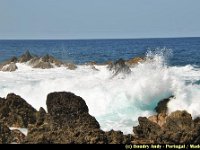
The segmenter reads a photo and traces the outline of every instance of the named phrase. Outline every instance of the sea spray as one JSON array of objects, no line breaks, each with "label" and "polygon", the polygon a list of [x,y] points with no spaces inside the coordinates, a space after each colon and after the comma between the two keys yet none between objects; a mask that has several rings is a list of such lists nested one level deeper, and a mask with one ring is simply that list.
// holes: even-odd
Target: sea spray
[{"label": "sea spray", "polygon": [[149,51],[147,54],[146,60],[131,68],[132,73],[123,78],[116,76],[112,79],[112,74],[105,65],[98,65],[94,66],[100,71],[93,70],[91,67],[84,65],[79,65],[76,70],[69,70],[63,67],[48,69],[34,69],[24,64],[17,64],[18,70],[14,72],[0,72],[0,96],[5,97],[8,93],[12,92],[21,96],[29,102],[33,106],[38,109],[43,106],[46,110],[46,97],[48,93],[56,91],[70,91],[80,96],[85,100],[87,105],[88,105],[90,114],[96,117],[99,122],[103,130],[109,130],[111,129],[120,130],[126,133],[132,133],[132,127],[137,124],[137,118],[140,116],[147,116],[154,114],[154,110],[159,100],[175,94],[175,99],[172,99],[169,103],[169,112],[179,109],[185,109],[195,117],[200,115],[199,106],[200,86],[194,83],[200,79],[200,69],[192,66],[174,67],[168,67],[166,60],[166,55],[168,58],[168,53],[162,51],[160,53]]}]

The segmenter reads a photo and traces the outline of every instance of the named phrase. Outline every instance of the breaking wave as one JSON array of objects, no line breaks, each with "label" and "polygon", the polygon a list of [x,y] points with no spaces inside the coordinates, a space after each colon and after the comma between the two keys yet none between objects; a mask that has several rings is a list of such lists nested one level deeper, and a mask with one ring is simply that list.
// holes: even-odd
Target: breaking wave
[{"label": "breaking wave", "polygon": [[149,51],[146,56],[146,61],[138,64],[137,66],[131,68],[132,73],[123,78],[119,75],[112,78],[112,73],[108,70],[106,65],[94,65],[100,71],[94,70],[89,66],[80,64],[76,70],[69,70],[63,67],[48,69],[34,69],[24,64],[17,64],[18,70],[14,72],[0,72],[0,96],[3,97],[12,92],[21,96],[37,109],[43,106],[46,110],[46,97],[48,93],[56,91],[70,91],[82,97],[88,105],[90,114],[96,117],[100,124],[103,130],[108,130],[112,129],[116,130],[120,130],[126,133],[132,133],[132,127],[137,125],[137,118],[140,116],[148,116],[154,114],[154,110],[159,100],[175,94],[175,98],[170,101],[168,105],[170,112],[177,110],[177,109],[182,110],[186,109],[194,118],[200,115],[199,107],[200,108],[199,98],[200,96],[200,69],[197,67],[189,65],[180,67],[167,65],[167,58],[171,52],[164,50],[165,51],[157,52]]}]

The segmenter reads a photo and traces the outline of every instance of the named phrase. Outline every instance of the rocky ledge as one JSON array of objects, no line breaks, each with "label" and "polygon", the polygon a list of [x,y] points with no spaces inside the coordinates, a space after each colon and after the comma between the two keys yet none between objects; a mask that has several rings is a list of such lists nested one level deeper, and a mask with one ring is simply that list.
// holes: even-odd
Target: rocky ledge
[{"label": "rocky ledge", "polygon": [[[167,108],[167,102],[174,97],[170,97],[161,101],[156,108],[157,114],[148,118],[144,117],[138,117],[139,125],[133,128],[133,134],[125,135],[120,131],[116,131],[112,130],[107,132],[101,130],[99,124],[95,118],[89,114],[88,108],[84,100],[80,97],[68,92],[55,92],[48,94],[46,102],[47,108],[47,112],[42,108],[38,111],[36,110],[23,99],[21,97],[14,94],[10,94],[5,98],[0,98],[0,143],[6,143],[8,144],[13,143],[36,144],[40,143],[47,144],[124,144],[128,143],[141,144],[149,144],[153,143],[166,144],[191,143],[196,144],[200,142],[200,119],[197,117],[194,121],[188,112],[184,111],[177,111],[168,115],[166,110]],[[28,128],[28,132],[27,137],[18,130],[10,130],[8,127]]]}]

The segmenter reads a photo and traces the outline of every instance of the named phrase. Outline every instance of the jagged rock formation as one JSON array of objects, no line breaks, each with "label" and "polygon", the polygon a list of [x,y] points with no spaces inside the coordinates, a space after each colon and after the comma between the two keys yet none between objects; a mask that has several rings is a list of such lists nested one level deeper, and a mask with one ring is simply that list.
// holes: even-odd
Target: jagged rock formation
[{"label": "jagged rock formation", "polygon": [[111,72],[112,70],[113,76],[119,75],[117,74],[123,73],[127,74],[131,73],[131,72],[130,68],[126,65],[124,60],[122,59],[120,59],[115,62],[108,65],[108,68]]},{"label": "jagged rock formation", "polygon": [[171,96],[158,102],[157,107],[156,105],[155,110],[158,114],[162,113],[166,114],[167,112],[167,108],[168,110],[167,106],[168,102],[173,98],[175,97],[173,96]]},{"label": "jagged rock formation", "polygon": [[4,63],[0,64],[0,71],[9,71],[9,72],[17,70],[18,68],[16,64],[17,63],[26,63],[32,67],[35,68],[47,69],[51,68],[64,66],[68,68],[67,69],[73,70],[77,68],[76,64],[64,63],[56,59],[52,56],[48,55],[48,54],[42,57],[35,56],[33,55],[28,51],[26,51],[26,52],[19,57],[20,58],[14,57],[13,57],[9,60]]},{"label": "jagged rock formation", "polygon": [[18,60],[19,63],[22,63],[30,61],[33,57],[30,53],[31,52],[27,51],[19,57]]},{"label": "jagged rock formation", "polygon": [[35,57],[30,60],[28,64],[32,66],[34,68],[38,68],[47,69],[55,67],[53,66],[60,67],[63,63],[60,61],[59,61],[52,56],[51,56],[47,54],[48,55],[46,55],[43,57]]},{"label": "jagged rock formation", "polygon": [[32,124],[36,122],[36,110],[23,99],[19,96],[14,94],[8,94],[6,98],[7,99],[0,99],[0,121],[3,122],[4,122],[4,124],[10,127],[16,127],[27,128],[28,126],[28,124]]},{"label": "jagged rock formation", "polygon": [[[68,69],[70,70],[74,70],[78,67],[75,64],[71,63],[63,63],[63,62],[58,60],[52,56],[48,54],[42,57],[40,57],[33,55],[27,50],[26,52],[19,57],[13,57],[9,60],[1,64],[0,65],[0,71],[10,71],[8,72],[16,71],[18,68],[16,64],[17,63],[26,63],[32,67],[35,68],[47,69],[51,68],[64,66]],[[145,59],[141,57],[136,57],[126,61],[122,59],[120,59],[115,62],[114,63],[110,61],[102,64],[103,65],[108,65],[108,69],[113,72],[113,76],[115,76],[121,73],[129,74],[131,71],[129,67],[132,67],[141,62],[145,61]],[[91,69],[98,71],[98,69],[94,66],[98,64],[95,62],[89,62],[85,64],[91,66]]]}]

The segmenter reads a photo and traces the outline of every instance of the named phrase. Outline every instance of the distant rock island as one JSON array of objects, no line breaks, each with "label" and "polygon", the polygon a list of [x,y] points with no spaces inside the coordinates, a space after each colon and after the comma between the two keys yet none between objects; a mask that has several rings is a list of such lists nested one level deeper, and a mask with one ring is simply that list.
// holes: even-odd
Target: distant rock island
[{"label": "distant rock island", "polygon": [[16,64],[17,63],[25,63],[33,68],[49,69],[50,68],[59,67],[64,66],[68,68],[69,69],[73,70],[77,68],[76,65],[69,63],[63,63],[63,62],[56,59],[54,57],[47,54],[45,56],[41,57],[33,55],[28,51],[26,51],[26,52],[19,57],[20,58],[15,57],[15,56],[10,59],[7,61],[1,64],[0,65],[0,70],[3,71],[7,71],[9,72],[16,71],[18,68]]},{"label": "distant rock island", "polygon": [[[133,134],[125,135],[120,131],[102,131],[99,124],[95,118],[89,114],[89,110],[84,100],[80,97],[70,92],[55,92],[47,95],[46,106],[47,104],[47,113],[42,107],[38,112],[22,98],[14,93],[8,94],[6,98],[0,98],[0,144],[9,144],[13,143],[24,144],[81,144],[130,144],[176,144],[191,143],[196,144],[200,143],[200,119],[198,118],[193,120],[191,116],[188,112],[178,110],[170,114],[167,114],[167,102],[174,97],[173,96],[160,101],[155,109],[158,114],[148,118],[144,117],[138,117],[139,125],[133,128]],[[8,127],[28,128],[28,134],[26,135],[16,129],[11,131]]]},{"label": "distant rock island", "polygon": [[[66,67],[67,69],[74,70],[77,68],[77,65],[72,63],[66,63],[59,60],[48,54],[47,54],[44,56],[40,57],[32,54],[28,51],[27,51],[19,57],[14,56],[5,62],[1,63],[0,66],[0,71],[7,72],[12,72],[18,70],[17,63],[24,63],[33,68],[48,69],[58,67]],[[146,59],[141,57],[140,57],[137,57],[133,58],[129,59],[131,60],[126,60],[120,59],[114,62],[107,62],[102,64],[98,64],[95,62],[89,62],[84,65],[92,66],[91,67],[92,70],[98,71],[99,70],[95,68],[95,65],[107,65],[109,70],[113,72],[113,76],[114,76],[120,73],[127,73],[127,74],[131,72],[130,67],[132,67],[136,65],[137,63],[142,62]]]}]

